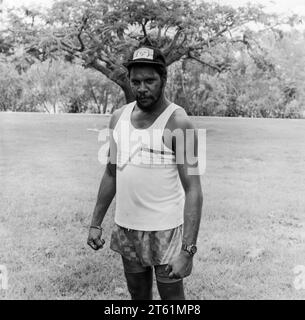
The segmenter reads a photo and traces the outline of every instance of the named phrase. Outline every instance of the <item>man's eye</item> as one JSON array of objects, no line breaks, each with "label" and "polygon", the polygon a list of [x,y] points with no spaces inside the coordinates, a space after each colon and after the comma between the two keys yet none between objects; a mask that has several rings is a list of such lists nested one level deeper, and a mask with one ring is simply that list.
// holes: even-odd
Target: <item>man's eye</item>
[{"label": "man's eye", "polygon": [[148,79],[146,82],[146,83],[151,84],[155,81],[152,79]]},{"label": "man's eye", "polygon": [[138,86],[139,85],[139,81],[132,81],[132,83],[134,86]]}]

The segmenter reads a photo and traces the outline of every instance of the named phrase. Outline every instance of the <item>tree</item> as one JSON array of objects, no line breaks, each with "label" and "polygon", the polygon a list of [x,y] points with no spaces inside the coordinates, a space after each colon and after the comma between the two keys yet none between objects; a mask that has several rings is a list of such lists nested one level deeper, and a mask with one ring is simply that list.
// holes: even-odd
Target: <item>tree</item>
[{"label": "tree", "polygon": [[[87,110],[93,113],[106,113],[107,103],[113,96],[114,104],[119,102],[115,100],[120,98],[119,89],[110,84],[112,82],[99,72],[90,69],[86,69],[76,63],[72,63],[61,60],[53,60],[49,59],[42,62],[37,62],[33,64],[24,72],[19,76],[22,93],[19,104],[23,106],[23,110],[31,110],[36,106],[36,110],[42,110],[49,113],[65,112],[72,113],[86,112]],[[10,67],[13,68],[13,63]]]},{"label": "tree", "polygon": [[53,7],[45,13],[27,9],[17,13],[11,13],[10,20],[12,27],[12,31],[17,42],[24,45],[27,53],[39,60],[43,61],[50,57],[54,57],[60,53],[64,55],[66,60],[73,61],[78,60],[82,62],[84,66],[96,69],[121,87],[124,91],[127,102],[132,101],[133,97],[127,78],[127,73],[122,64],[130,54],[132,49],[144,43],[148,43],[160,47],[166,58],[166,62],[168,66],[180,60],[195,60],[206,68],[209,72],[220,73],[230,68],[231,61],[226,52],[227,48],[243,45],[257,61],[264,61],[264,56],[253,39],[249,23],[254,22],[269,28],[273,28],[280,23],[276,16],[264,13],[262,7],[250,5],[236,9],[231,7],[202,1],[169,0],[62,0],[54,3]]},{"label": "tree", "polygon": [[19,75],[13,66],[7,64],[0,61],[0,111],[14,110],[18,110],[18,100],[20,96],[22,91],[21,80]]}]

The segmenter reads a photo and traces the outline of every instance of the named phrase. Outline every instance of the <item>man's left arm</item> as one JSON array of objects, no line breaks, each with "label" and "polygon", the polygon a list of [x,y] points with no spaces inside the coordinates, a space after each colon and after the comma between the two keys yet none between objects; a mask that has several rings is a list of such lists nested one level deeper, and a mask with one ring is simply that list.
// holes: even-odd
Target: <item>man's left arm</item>
[{"label": "man's left arm", "polygon": [[[178,164],[177,165],[180,179],[185,192],[184,218],[183,237],[183,243],[187,246],[196,245],[200,224],[202,209],[203,197],[200,178],[200,170],[198,160],[198,140],[197,131],[189,119],[186,115],[178,115],[174,120],[175,128],[183,131],[183,141],[173,138],[173,146]],[[179,256],[172,260],[168,266],[170,271],[169,276],[171,278],[182,278],[190,275],[192,269],[193,255],[182,249]],[[188,138],[193,135],[193,139],[188,139]]]}]

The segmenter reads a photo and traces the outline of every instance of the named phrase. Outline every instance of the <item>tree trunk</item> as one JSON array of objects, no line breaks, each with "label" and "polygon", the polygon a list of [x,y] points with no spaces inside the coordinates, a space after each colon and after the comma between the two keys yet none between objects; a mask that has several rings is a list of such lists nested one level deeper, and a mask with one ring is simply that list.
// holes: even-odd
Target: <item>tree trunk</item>
[{"label": "tree trunk", "polygon": [[45,103],[46,102],[43,102],[44,108],[50,115],[50,112]]},{"label": "tree trunk", "polygon": [[55,115],[56,113],[56,101],[53,101],[53,111]]},{"label": "tree trunk", "polygon": [[7,111],[7,108],[5,103],[1,103],[1,107],[0,110],[3,111],[1,110],[6,111]]},{"label": "tree trunk", "polygon": [[174,99],[174,102],[187,110],[188,108],[188,103],[185,91],[183,80],[183,73],[181,72],[177,75],[178,88],[176,91]]},{"label": "tree trunk", "polygon": [[133,102],[135,99],[134,95],[131,88],[129,84],[129,82],[127,83],[125,83],[119,86],[122,88],[122,89],[124,93],[126,102],[127,104]]},{"label": "tree trunk", "polygon": [[110,80],[114,82],[121,87],[125,95],[126,103],[129,103],[135,100],[134,96],[130,87],[129,80],[126,68],[123,67],[119,65],[116,65],[116,68],[111,70],[104,66],[102,62],[95,59],[88,64],[87,67],[90,67],[102,73]]},{"label": "tree trunk", "polygon": [[99,113],[101,113],[100,110],[100,108],[98,100],[94,92],[94,90],[91,84],[92,83],[89,83],[90,89],[91,94],[94,100],[99,111]]},{"label": "tree trunk", "polygon": [[103,114],[105,114],[107,109],[108,103],[108,99],[109,95],[108,90],[105,90],[105,98],[103,106]]}]

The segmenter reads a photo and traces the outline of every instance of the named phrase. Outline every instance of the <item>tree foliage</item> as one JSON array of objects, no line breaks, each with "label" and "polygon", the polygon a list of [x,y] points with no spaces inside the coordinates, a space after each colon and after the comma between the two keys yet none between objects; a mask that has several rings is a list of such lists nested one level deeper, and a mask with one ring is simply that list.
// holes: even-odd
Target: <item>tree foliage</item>
[{"label": "tree foliage", "polygon": [[177,61],[188,59],[196,61],[214,72],[220,73],[229,69],[232,63],[232,57],[229,53],[234,51],[234,47],[245,46],[253,58],[263,65],[267,65],[264,61],[264,55],[254,40],[248,23],[257,23],[267,28],[275,28],[280,22],[276,16],[265,13],[260,6],[254,6],[250,5],[236,9],[228,6],[202,1],[172,0],[62,0],[54,3],[51,9],[44,13],[38,11],[26,9],[18,13],[14,12],[10,17],[15,40],[25,45],[26,53],[42,61],[50,57],[54,57],[60,53],[69,61],[80,60],[84,66],[93,68],[101,72],[112,81],[119,85],[124,91],[128,102],[133,99],[127,79],[126,70],[122,65],[123,61],[129,56],[132,49],[144,43],[159,47],[163,51],[168,66]]},{"label": "tree foliage", "polygon": [[[183,106],[190,115],[250,116],[259,117],[295,117],[301,114],[303,109],[305,76],[302,72],[304,39],[304,34],[293,32],[286,33],[280,28],[283,23],[293,25],[299,18],[295,16],[283,20],[275,15],[266,14],[260,6],[249,5],[235,9],[231,7],[203,1],[171,0],[59,0],[49,10],[23,8],[11,11],[7,27],[0,36],[0,89],[2,93],[1,110],[43,110],[47,112],[61,111],[68,112],[108,112],[123,104],[124,94],[127,101],[133,100],[125,69],[122,64],[134,48],[144,44],[150,44],[159,47],[164,53],[168,67],[167,96],[173,101]],[[6,73],[11,73],[7,81]]]},{"label": "tree foliage", "polygon": [[22,90],[22,88],[18,73],[12,65],[8,65],[0,61],[0,110],[6,111],[9,110],[18,110],[18,103]]}]

